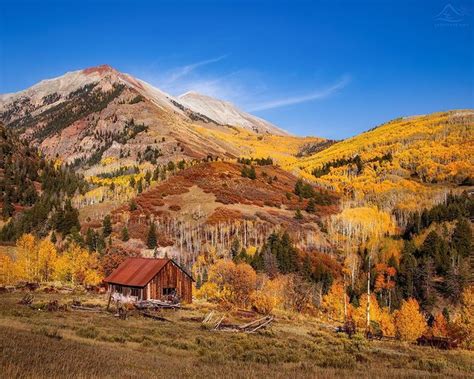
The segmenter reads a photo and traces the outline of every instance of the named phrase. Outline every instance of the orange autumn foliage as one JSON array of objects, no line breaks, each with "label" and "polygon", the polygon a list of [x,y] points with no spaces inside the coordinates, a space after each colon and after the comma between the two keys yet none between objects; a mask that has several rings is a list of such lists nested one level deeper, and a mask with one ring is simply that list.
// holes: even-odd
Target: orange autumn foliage
[{"label": "orange autumn foliage", "polygon": [[445,318],[442,313],[437,313],[433,324],[431,332],[432,332],[433,336],[440,337],[446,337],[447,335],[447,322]]}]

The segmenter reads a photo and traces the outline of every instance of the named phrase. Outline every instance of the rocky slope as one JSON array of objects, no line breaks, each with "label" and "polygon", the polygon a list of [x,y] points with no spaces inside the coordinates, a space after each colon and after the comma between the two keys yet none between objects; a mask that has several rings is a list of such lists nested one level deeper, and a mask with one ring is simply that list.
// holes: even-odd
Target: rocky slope
[{"label": "rocky slope", "polygon": [[278,128],[272,124],[262,119],[237,109],[232,103],[223,101],[194,92],[189,92],[179,96],[179,101],[185,106],[193,111],[205,116],[219,124],[237,126],[251,130],[257,133],[264,133],[280,135],[287,135],[288,133]]},{"label": "rocky slope", "polygon": [[114,167],[142,160],[145,151],[155,151],[153,161],[166,163],[171,160],[202,158],[207,156],[238,157],[245,149],[201,132],[202,128],[229,133],[238,130],[247,130],[258,135],[283,134],[281,130],[263,120],[240,111],[226,103],[199,95],[199,107],[188,95],[179,100],[142,81],[105,65],[68,73],[60,77],[43,81],[24,91],[0,96],[0,119],[7,127],[17,130],[23,138],[37,145],[50,157],[57,157],[69,164],[86,169],[96,166],[102,162],[118,162]]}]

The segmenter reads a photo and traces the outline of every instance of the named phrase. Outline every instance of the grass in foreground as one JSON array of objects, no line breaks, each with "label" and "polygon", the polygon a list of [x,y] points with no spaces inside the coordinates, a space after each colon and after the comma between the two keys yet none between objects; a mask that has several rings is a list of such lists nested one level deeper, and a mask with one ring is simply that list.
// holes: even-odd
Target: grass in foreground
[{"label": "grass in foreground", "polygon": [[[302,318],[291,320],[282,315],[268,331],[253,335],[210,331],[203,328],[198,320],[210,310],[204,305],[195,305],[186,310],[163,311],[163,315],[173,322],[163,322],[146,319],[137,315],[122,321],[107,313],[90,313],[75,311],[50,312],[37,310],[17,304],[23,293],[0,294],[0,377],[182,377],[270,377],[274,378],[293,377],[468,377],[474,374],[474,353],[460,350],[443,351],[394,342],[369,342],[360,336],[350,339],[320,327],[316,319]],[[90,294],[66,295],[36,293],[34,307],[55,298],[66,304],[79,297],[84,303],[105,304],[105,297]]]}]

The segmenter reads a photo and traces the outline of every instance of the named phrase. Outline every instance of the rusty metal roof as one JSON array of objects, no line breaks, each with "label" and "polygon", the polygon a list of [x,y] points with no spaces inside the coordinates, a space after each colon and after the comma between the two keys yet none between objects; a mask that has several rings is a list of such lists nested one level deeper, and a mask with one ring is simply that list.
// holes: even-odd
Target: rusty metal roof
[{"label": "rusty metal roof", "polygon": [[136,287],[144,287],[156,276],[167,263],[171,261],[170,259],[144,258],[128,258],[117,267],[109,276],[104,279],[104,282],[122,285]]},{"label": "rusty metal roof", "polygon": [[168,262],[171,262],[187,275],[193,282],[194,280],[190,274],[176,263],[174,260],[165,258],[150,258],[134,257],[132,258],[128,258],[123,262],[109,276],[104,279],[104,282],[134,287],[145,287],[161,270]]}]

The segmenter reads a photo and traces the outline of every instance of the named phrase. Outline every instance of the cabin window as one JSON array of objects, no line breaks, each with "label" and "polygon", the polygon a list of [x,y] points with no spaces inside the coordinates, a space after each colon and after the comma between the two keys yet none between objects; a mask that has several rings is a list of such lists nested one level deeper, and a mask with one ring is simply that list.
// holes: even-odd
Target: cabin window
[{"label": "cabin window", "polygon": [[139,297],[140,293],[140,290],[137,288],[132,288],[131,291],[131,296],[134,296]]},{"label": "cabin window", "polygon": [[176,291],[176,289],[174,288],[163,288],[163,295],[174,295]]}]

